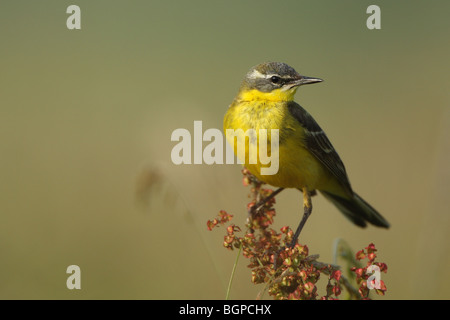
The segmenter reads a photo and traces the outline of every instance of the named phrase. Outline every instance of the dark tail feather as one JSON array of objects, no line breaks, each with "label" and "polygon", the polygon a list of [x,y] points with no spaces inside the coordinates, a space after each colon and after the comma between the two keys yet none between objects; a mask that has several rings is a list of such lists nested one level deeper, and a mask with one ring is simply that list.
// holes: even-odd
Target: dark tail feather
[{"label": "dark tail feather", "polygon": [[358,226],[362,227],[366,227],[366,221],[376,226],[387,228],[391,225],[371,206],[355,193],[353,199],[346,199],[324,191],[320,192],[330,201],[349,219]]}]

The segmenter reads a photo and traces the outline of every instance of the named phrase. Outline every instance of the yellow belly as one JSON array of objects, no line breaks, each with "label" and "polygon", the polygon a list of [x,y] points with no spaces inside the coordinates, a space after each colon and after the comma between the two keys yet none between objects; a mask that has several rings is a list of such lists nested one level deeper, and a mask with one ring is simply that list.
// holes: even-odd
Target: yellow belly
[{"label": "yellow belly", "polygon": [[[327,170],[306,148],[303,142],[304,131],[296,119],[291,116],[287,108],[287,104],[283,102],[271,102],[251,101],[247,102],[233,103],[226,114],[224,120],[224,129],[243,130],[254,129],[259,140],[258,129],[278,129],[280,134],[279,139],[279,164],[277,173],[270,175],[261,175],[261,168],[269,167],[270,164],[264,165],[259,160],[259,154],[257,157],[257,163],[250,163],[249,158],[249,152],[252,146],[258,148],[255,144],[258,141],[247,141],[245,148],[245,158],[240,157],[246,168],[261,181],[277,187],[292,188],[301,188],[306,187],[310,190],[319,189],[325,189],[335,183]],[[234,150],[237,155],[237,146],[235,143]],[[227,140],[233,145],[232,141],[227,136]]]}]

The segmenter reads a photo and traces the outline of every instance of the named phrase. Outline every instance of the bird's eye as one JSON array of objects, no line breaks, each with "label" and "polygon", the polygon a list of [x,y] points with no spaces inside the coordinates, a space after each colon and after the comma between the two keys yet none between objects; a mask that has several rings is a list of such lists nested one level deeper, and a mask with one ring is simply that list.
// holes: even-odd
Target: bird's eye
[{"label": "bird's eye", "polygon": [[280,77],[276,76],[272,76],[270,79],[271,82],[275,84],[279,83],[281,79]]}]

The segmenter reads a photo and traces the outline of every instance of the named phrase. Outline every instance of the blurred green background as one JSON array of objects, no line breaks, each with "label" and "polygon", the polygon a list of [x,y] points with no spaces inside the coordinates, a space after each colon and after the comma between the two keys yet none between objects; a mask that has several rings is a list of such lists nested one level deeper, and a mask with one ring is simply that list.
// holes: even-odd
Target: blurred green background
[{"label": "blurred green background", "polygon": [[[450,299],[450,196],[450,152],[449,1],[244,1],[0,1],[0,299],[223,299],[236,253],[222,248],[224,229],[208,233],[205,223],[223,209],[235,215],[234,222],[242,226],[245,222],[248,189],[241,184],[240,165],[173,165],[170,159],[172,131],[180,127],[193,131],[193,120],[203,120],[203,128],[222,128],[223,115],[237,92],[241,80],[251,66],[266,61],[284,61],[305,75],[323,78],[326,82],[298,90],[295,100],[308,110],[324,128],[345,163],[354,189],[391,221],[392,229],[358,228],[350,223],[321,196],[314,197],[314,211],[299,240],[324,262],[332,262],[332,245],[335,238],[344,238],[356,252],[374,241],[379,251],[379,261],[388,263],[388,273],[381,275],[388,289],[385,299]],[[301,198],[297,190],[287,190],[277,197],[276,229],[286,224],[294,227],[299,223]],[[246,260],[240,260],[230,297],[237,299],[253,299],[263,287],[252,285]],[[66,8],[73,3],[81,7],[81,30],[66,29]],[[366,29],[366,8],[373,3],[381,7],[381,30]],[[66,268],[73,263],[81,267],[81,290],[66,289]]]}]

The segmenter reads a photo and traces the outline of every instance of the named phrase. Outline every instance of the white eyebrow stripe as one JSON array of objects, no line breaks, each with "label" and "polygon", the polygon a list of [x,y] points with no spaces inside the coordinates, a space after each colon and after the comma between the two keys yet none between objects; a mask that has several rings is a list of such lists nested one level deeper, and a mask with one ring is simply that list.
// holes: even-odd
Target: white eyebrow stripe
[{"label": "white eyebrow stripe", "polygon": [[[253,79],[268,79],[272,77],[273,76],[280,77],[280,75],[276,74],[269,74],[265,75],[258,71],[259,70],[254,69],[252,72],[247,75],[248,78]],[[292,79],[292,77],[288,75],[280,78],[287,80],[285,79]]]},{"label": "white eyebrow stripe", "polygon": [[265,75],[259,72],[259,71],[255,69],[250,73],[249,72],[248,77],[252,79],[261,78],[259,79],[264,78],[265,78]]},{"label": "white eyebrow stripe", "polygon": [[279,76],[275,74],[271,74],[265,75],[258,71],[259,70],[254,69],[251,73],[248,74],[248,77],[252,79],[257,79],[255,78],[263,79],[267,79],[273,76]]}]

